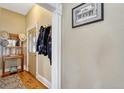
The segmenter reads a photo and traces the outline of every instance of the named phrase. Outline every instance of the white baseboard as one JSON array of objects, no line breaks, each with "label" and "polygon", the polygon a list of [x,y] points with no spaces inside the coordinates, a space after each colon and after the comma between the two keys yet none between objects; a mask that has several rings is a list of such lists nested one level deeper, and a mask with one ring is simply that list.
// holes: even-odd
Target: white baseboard
[{"label": "white baseboard", "polygon": [[36,74],[36,78],[47,87],[50,89],[51,87],[51,83],[45,78],[39,74]]}]

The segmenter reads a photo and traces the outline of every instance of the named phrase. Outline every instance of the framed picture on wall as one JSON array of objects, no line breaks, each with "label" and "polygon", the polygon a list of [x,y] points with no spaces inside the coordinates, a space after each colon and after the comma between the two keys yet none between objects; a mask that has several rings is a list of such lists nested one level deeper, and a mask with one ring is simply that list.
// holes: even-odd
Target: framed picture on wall
[{"label": "framed picture on wall", "polygon": [[103,8],[103,3],[85,3],[81,4],[77,6],[72,9],[72,28],[78,27],[81,26],[88,24],[89,24],[100,21],[104,20],[104,18],[103,13],[104,15],[103,11],[104,13]]}]

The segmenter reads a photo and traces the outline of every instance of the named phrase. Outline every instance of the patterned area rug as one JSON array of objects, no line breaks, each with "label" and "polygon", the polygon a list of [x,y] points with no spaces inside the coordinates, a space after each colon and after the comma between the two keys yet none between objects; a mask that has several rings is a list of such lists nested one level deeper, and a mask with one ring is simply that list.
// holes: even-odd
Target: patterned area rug
[{"label": "patterned area rug", "polygon": [[10,76],[4,77],[5,78],[0,77],[0,89],[25,89],[26,88],[23,84],[20,78],[17,74],[15,74]]}]

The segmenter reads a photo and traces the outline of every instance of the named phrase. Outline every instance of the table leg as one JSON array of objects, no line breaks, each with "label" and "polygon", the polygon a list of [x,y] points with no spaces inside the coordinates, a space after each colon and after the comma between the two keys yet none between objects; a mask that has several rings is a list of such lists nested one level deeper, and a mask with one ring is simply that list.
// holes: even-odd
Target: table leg
[{"label": "table leg", "polygon": [[24,69],[24,58],[22,58],[21,61],[21,71],[25,70]]},{"label": "table leg", "polygon": [[2,76],[4,76],[5,72],[5,62],[3,60],[2,65]]}]

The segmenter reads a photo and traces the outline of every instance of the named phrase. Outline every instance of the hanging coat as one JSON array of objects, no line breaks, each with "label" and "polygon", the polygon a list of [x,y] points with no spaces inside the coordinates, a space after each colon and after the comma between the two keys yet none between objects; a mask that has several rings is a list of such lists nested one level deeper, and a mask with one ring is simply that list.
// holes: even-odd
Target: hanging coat
[{"label": "hanging coat", "polygon": [[51,60],[52,56],[52,45],[51,36],[51,34],[48,38],[47,51],[48,57],[50,61],[50,65],[52,65],[52,58]]},{"label": "hanging coat", "polygon": [[43,46],[44,42],[43,44],[44,34],[45,30],[44,32],[44,28],[45,27],[41,26],[39,32],[39,34],[36,47],[36,51],[40,54],[42,54],[41,50]]},{"label": "hanging coat", "polygon": [[49,26],[45,28],[42,26],[41,25],[40,31],[37,42],[37,47],[36,45],[37,49],[36,49],[39,54],[43,54],[45,57],[47,54],[47,46],[48,36],[50,32],[51,28],[51,26]]}]

